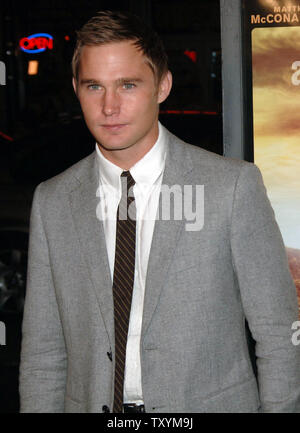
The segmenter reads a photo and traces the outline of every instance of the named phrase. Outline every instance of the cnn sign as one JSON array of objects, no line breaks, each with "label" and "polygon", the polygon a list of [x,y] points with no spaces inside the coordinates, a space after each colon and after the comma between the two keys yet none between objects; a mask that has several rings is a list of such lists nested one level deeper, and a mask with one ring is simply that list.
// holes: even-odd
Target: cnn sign
[{"label": "cnn sign", "polygon": [[22,51],[29,53],[39,53],[44,51],[47,49],[53,49],[53,37],[50,35],[46,33],[37,33],[30,36],[21,39],[19,44]]}]

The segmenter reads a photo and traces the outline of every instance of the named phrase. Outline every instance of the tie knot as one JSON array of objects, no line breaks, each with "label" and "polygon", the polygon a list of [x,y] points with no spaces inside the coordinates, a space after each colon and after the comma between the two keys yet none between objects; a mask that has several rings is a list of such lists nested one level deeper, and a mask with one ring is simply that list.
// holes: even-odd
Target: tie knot
[{"label": "tie knot", "polygon": [[[132,176],[130,172],[131,171],[123,171],[121,174],[121,178],[126,178],[127,184],[127,190],[134,185],[135,185],[135,181]],[[122,179],[121,180],[122,182]]]}]

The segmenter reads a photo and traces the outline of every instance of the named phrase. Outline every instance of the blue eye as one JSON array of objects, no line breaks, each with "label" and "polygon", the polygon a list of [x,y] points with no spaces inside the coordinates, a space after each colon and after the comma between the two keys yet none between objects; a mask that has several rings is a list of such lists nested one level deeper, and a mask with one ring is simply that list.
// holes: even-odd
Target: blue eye
[{"label": "blue eye", "polygon": [[96,84],[92,84],[88,86],[88,89],[93,90],[99,90],[100,86]]},{"label": "blue eye", "polygon": [[135,84],[131,83],[124,83],[123,86],[126,90],[129,90],[135,87]]}]

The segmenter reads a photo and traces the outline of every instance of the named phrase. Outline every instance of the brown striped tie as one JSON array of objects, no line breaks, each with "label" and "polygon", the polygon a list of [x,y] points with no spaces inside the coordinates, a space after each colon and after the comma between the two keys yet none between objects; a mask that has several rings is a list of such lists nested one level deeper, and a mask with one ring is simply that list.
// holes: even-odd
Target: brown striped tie
[{"label": "brown striped tie", "polygon": [[135,265],[136,218],[136,212],[135,203],[132,191],[135,182],[129,171],[125,171],[121,174],[122,194],[117,213],[116,242],[114,270],[113,285],[114,311],[115,337],[115,371],[113,412],[120,413],[123,409],[124,371],[125,367],[127,338],[133,288]]}]

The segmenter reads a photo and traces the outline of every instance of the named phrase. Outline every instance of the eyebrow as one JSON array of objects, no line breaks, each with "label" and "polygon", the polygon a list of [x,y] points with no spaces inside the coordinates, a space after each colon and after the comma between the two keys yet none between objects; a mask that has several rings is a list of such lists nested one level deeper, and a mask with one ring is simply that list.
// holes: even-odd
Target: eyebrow
[{"label": "eyebrow", "polygon": [[[119,85],[130,82],[137,83],[139,83],[143,81],[141,78],[135,77],[125,77],[121,78],[120,77],[117,81],[116,79],[116,84]],[[101,84],[98,80],[94,79],[81,79],[80,81],[80,85],[89,84],[96,84],[101,85]]]}]

